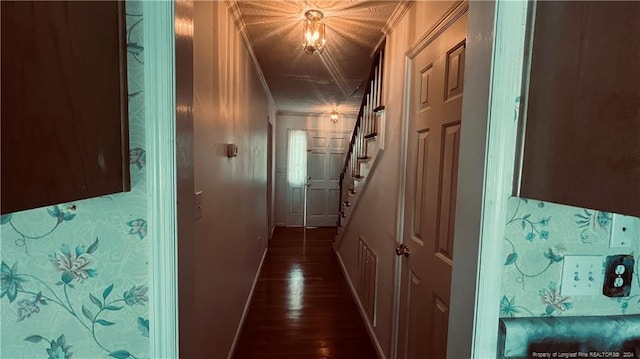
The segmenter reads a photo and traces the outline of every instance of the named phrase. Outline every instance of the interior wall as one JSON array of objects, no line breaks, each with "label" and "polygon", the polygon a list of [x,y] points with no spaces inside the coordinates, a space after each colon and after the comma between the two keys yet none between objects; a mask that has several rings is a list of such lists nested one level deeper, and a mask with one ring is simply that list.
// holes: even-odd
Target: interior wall
[{"label": "interior wall", "polygon": [[[194,179],[196,192],[202,191],[201,217],[195,221],[195,236],[193,265],[194,295],[190,300],[194,313],[195,330],[188,334],[195,337],[195,357],[224,358],[228,356],[262,257],[265,251],[268,236],[267,219],[267,141],[268,117],[273,110],[249,52],[224,2],[194,2],[194,110]],[[237,144],[237,157],[227,157],[227,144]]]},{"label": "interior wall", "polygon": [[432,2],[415,2],[399,22],[387,35],[383,81],[383,104],[386,108],[385,148],[379,155],[374,173],[368,179],[367,190],[360,195],[357,210],[353,213],[338,251],[352,282],[357,284],[358,256],[358,247],[359,237],[363,239],[378,257],[377,300],[376,312],[377,318],[375,333],[385,356],[390,359],[393,343],[393,315],[396,256],[394,252],[398,227],[397,219],[398,199],[401,177],[401,167],[402,119],[404,115],[406,54],[407,50],[421,38],[441,17],[454,3],[453,1],[436,1]]},{"label": "interior wall", "polygon": [[2,215],[0,221],[2,290],[0,298],[1,323],[0,358],[35,358],[52,357],[69,358],[72,352],[74,358],[104,358],[113,353],[129,353],[136,357],[147,357],[149,353],[149,320],[148,299],[150,239],[147,235],[147,192],[145,126],[144,41],[143,26],[144,18],[142,2],[126,1],[126,27],[129,50],[127,54],[131,191]]},{"label": "interior wall", "polygon": [[275,207],[275,226],[301,226],[303,223],[292,222],[288,220],[289,191],[286,180],[288,151],[287,153],[288,134],[288,129],[317,130],[331,132],[351,132],[355,125],[355,116],[342,115],[336,124],[332,124],[327,115],[304,114],[278,114],[275,129],[275,199],[274,203]]}]

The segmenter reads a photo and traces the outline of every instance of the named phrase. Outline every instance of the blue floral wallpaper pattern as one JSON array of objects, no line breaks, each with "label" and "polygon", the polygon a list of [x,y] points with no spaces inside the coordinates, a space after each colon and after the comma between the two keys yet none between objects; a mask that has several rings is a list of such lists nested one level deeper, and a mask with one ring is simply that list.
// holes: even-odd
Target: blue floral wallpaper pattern
[{"label": "blue floral wallpaper pattern", "polygon": [[501,317],[612,315],[640,313],[640,290],[637,258],[632,285],[631,295],[627,297],[610,298],[600,294],[596,296],[563,296],[560,291],[563,259],[565,255],[606,255],[640,253],[640,241],[636,241],[630,249],[609,248],[609,233],[611,229],[612,217],[611,213],[514,197],[509,200],[509,208],[504,241],[503,289],[500,304]]},{"label": "blue floral wallpaper pattern", "polygon": [[149,325],[148,298],[149,243],[147,239],[146,204],[144,90],[144,59],[142,2],[126,2],[129,104],[131,192],[106,196],[4,215],[0,217],[1,279],[0,307],[1,319],[0,354],[1,358],[41,358],[58,359],[75,358],[147,358],[149,354]]}]

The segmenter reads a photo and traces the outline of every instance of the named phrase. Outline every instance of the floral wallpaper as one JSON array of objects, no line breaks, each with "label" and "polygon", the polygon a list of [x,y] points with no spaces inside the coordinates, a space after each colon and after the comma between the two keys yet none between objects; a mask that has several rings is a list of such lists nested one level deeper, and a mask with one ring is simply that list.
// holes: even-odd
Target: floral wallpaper
[{"label": "floral wallpaper", "polygon": [[633,277],[631,294],[627,297],[610,298],[601,294],[594,296],[563,296],[560,291],[563,260],[565,255],[608,255],[640,253],[640,241],[636,241],[631,249],[609,248],[609,233],[611,229],[612,217],[611,213],[544,202],[523,198],[511,197],[509,201],[509,209],[504,240],[503,295],[500,303],[501,317],[574,316],[636,314],[640,313],[640,280],[637,256]]},{"label": "floral wallpaper", "polygon": [[106,196],[4,215],[0,217],[1,279],[0,307],[1,317],[0,358],[149,358],[148,268],[149,260],[149,241],[147,237],[146,204],[144,92],[144,60],[142,3],[131,1],[126,3],[129,104],[131,192]]}]

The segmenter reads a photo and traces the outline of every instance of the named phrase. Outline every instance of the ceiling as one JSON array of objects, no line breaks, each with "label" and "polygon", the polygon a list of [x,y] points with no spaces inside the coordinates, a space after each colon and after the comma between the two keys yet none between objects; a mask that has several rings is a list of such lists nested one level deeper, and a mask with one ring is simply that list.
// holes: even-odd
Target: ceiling
[{"label": "ceiling", "polygon": [[[250,44],[261,69],[279,114],[328,114],[336,107],[341,114],[357,114],[364,91],[364,86],[360,87],[366,80],[370,70],[372,60],[371,55],[383,37],[382,29],[400,2],[396,1],[351,0],[337,1],[320,0],[284,1],[258,1],[236,0],[231,10]],[[323,53],[305,53],[302,48],[303,22],[305,11],[316,8],[324,13],[326,28],[326,45]]]}]

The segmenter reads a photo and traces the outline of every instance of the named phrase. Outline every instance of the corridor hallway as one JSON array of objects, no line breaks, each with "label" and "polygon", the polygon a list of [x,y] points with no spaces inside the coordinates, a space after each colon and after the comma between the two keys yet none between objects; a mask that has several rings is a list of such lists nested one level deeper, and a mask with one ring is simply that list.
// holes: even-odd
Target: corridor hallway
[{"label": "corridor hallway", "polygon": [[269,243],[269,247],[240,337],[235,352],[234,359],[264,358],[289,358],[293,359],[336,358],[363,359],[378,358],[332,248],[335,228],[308,229],[305,241],[302,228],[290,228],[278,227]]}]

